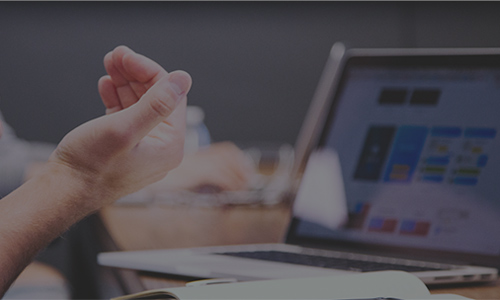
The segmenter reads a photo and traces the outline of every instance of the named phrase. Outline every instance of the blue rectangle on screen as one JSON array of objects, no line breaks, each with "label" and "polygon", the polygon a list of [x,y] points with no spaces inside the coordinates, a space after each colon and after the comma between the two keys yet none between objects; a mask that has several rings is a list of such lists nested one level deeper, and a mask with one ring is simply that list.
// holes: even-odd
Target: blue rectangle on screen
[{"label": "blue rectangle on screen", "polygon": [[384,176],[384,182],[411,182],[413,174],[416,168],[429,131],[428,127],[420,126],[401,126],[397,132],[391,155],[388,162]]},{"label": "blue rectangle on screen", "polygon": [[464,134],[466,138],[482,138],[491,139],[495,138],[496,134],[496,129],[494,128],[466,128]]},{"label": "blue rectangle on screen", "polygon": [[416,226],[416,222],[414,221],[413,221],[406,220],[402,222],[400,229],[401,231],[410,232],[414,231]]},{"label": "blue rectangle on screen", "polygon": [[429,157],[425,160],[426,164],[433,165],[440,165],[440,166],[444,165],[448,165],[450,162],[450,157],[448,156],[433,156]]},{"label": "blue rectangle on screen", "polygon": [[427,176],[423,176],[422,179],[424,181],[429,181],[439,183],[444,181],[444,176],[440,175],[425,175]]},{"label": "blue rectangle on screen", "polygon": [[453,138],[460,137],[462,133],[462,129],[459,127],[444,127],[436,126],[438,127],[433,127],[431,130],[431,136],[436,137],[444,137]]},{"label": "blue rectangle on screen", "polygon": [[488,156],[484,154],[478,157],[477,163],[477,167],[485,167],[487,163],[488,159]]},{"label": "blue rectangle on screen", "polygon": [[381,229],[383,227],[384,219],[380,218],[374,218],[372,219],[371,219],[369,224],[369,228],[374,229]]},{"label": "blue rectangle on screen", "polygon": [[465,185],[474,186],[472,185],[477,185],[478,181],[477,177],[455,177],[453,181],[454,184]]},{"label": "blue rectangle on screen", "polygon": [[354,212],[358,214],[362,212],[363,210],[363,208],[365,204],[363,203],[356,203]]}]

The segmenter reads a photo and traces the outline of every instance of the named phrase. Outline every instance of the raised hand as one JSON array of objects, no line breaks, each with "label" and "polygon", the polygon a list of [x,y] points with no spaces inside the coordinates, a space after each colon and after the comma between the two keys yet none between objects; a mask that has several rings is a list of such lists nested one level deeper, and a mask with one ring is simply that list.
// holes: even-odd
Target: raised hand
[{"label": "raised hand", "polygon": [[184,140],[186,95],[191,86],[191,77],[183,71],[167,73],[160,65],[146,57],[136,53],[124,46],[119,46],[104,57],[104,64],[108,74],[100,79],[98,86],[107,115],[84,124],[69,133],[61,142],[49,161],[53,165],[62,166],[78,176],[101,193],[112,195],[110,201],[139,189],[162,178],[182,160]]},{"label": "raised hand", "polygon": [[169,73],[149,59],[121,45],[105,57],[105,65],[110,75],[99,80],[99,88],[108,114],[79,126],[65,136],[42,169],[24,184],[0,201],[0,278],[0,298],[11,283],[38,251],[70,226],[92,212],[124,195],[138,190],[149,184],[162,178],[182,160],[184,140],[186,95],[191,87],[191,78],[187,73],[180,71]]}]

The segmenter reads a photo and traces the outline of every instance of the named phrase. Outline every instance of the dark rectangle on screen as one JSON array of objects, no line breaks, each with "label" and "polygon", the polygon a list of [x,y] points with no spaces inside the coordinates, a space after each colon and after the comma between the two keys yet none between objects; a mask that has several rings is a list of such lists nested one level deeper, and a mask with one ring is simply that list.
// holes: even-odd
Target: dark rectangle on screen
[{"label": "dark rectangle on screen", "polygon": [[410,99],[410,105],[419,105],[434,106],[438,104],[439,99],[441,92],[440,90],[436,89],[417,89],[415,90],[414,90]]},{"label": "dark rectangle on screen", "polygon": [[396,130],[396,126],[373,126],[369,128],[358,163],[354,176],[355,179],[369,180],[373,180],[375,181],[379,179],[385,161],[390,148],[391,143]]},{"label": "dark rectangle on screen", "polygon": [[381,92],[378,99],[378,103],[382,105],[401,105],[405,103],[407,96],[408,92],[407,89],[402,89],[386,88],[381,91]]}]

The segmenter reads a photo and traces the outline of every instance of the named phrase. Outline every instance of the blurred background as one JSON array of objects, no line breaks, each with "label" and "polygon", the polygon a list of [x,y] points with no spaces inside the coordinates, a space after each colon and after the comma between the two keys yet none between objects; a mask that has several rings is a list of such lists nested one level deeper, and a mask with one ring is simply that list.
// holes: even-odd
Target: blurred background
[{"label": "blurred background", "polygon": [[[169,71],[183,69],[192,75],[194,83],[188,98],[189,104],[201,107],[213,142],[231,141],[239,145],[294,144],[332,45],[339,40],[353,47],[500,47],[500,2],[355,2],[0,2],[0,111],[19,137],[26,140],[56,143],[73,128],[104,113],[97,89],[97,81],[105,72],[102,62],[104,55],[117,46],[123,44],[157,61]],[[41,257],[61,270],[72,286],[72,298],[96,298],[101,280],[98,276],[95,255],[102,250],[95,242],[97,234],[92,232],[94,216],[87,219],[50,247],[55,249]]]},{"label": "blurred background", "polygon": [[0,109],[20,138],[57,143],[69,130],[84,122],[104,113],[97,90],[97,80],[105,73],[102,63],[103,56],[117,45],[123,44],[156,60],[168,70],[184,69],[192,75],[194,83],[189,99],[189,104],[199,106],[205,111],[205,121],[214,141],[294,143],[332,44],[341,40],[353,47],[500,47],[500,2],[358,2],[349,2],[123,2],[0,2]]}]

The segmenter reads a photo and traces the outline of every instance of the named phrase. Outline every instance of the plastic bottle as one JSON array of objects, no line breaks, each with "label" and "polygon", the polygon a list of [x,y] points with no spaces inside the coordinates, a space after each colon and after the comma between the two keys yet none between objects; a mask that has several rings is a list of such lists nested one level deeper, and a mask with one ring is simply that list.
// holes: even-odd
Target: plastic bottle
[{"label": "plastic bottle", "polygon": [[187,106],[185,143],[184,148],[184,153],[191,153],[196,152],[199,148],[207,146],[211,143],[211,139],[209,131],[204,122],[205,114],[201,107],[195,106]]}]

